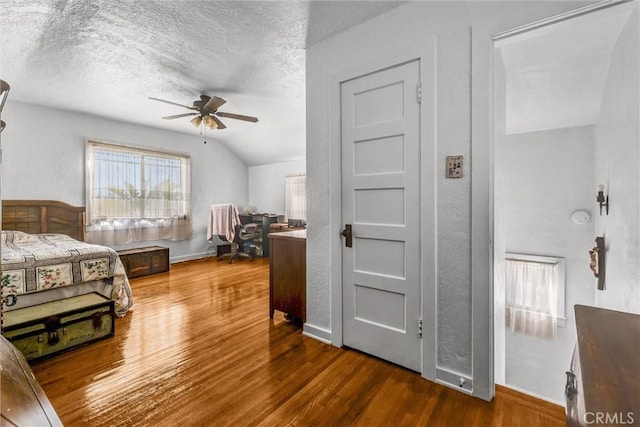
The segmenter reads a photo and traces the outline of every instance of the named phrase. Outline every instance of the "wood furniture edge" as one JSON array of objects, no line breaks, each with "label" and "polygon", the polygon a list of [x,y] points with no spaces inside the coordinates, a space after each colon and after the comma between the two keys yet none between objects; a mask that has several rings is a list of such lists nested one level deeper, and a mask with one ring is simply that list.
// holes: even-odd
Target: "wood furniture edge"
[{"label": "wood furniture edge", "polygon": [[[283,311],[286,315],[290,315],[304,323],[306,323],[306,230],[299,230],[277,233],[270,233],[269,238],[272,242],[272,251],[270,255],[269,282],[269,315],[273,320],[275,310]],[[298,308],[291,298],[291,292],[299,283],[303,284],[298,290],[301,295]],[[285,256],[281,253],[289,251],[296,247],[303,249]],[[284,299],[288,299],[288,303],[280,304],[275,304],[276,298],[280,303]],[[297,267],[291,264],[296,260],[303,261]],[[302,273],[296,276],[292,271],[297,271]],[[279,298],[275,297],[277,287]]]},{"label": "wood furniture edge", "polygon": [[[156,245],[139,247],[121,249],[116,251],[121,260],[127,276],[129,279],[147,276],[150,275],[169,272],[171,264],[170,257],[170,248],[168,247]],[[131,265],[132,260],[146,259],[147,263],[148,271],[143,273],[133,271]],[[157,254],[161,252],[166,262],[160,269],[154,269],[153,258],[154,254]]]},{"label": "wood furniture edge", "polygon": [[[577,343],[580,360],[581,379],[585,409],[613,413],[623,407],[624,403],[631,406],[633,397],[640,402],[640,385],[632,380],[639,370],[640,363],[636,362],[635,368],[631,368],[631,361],[629,357],[637,356],[640,345],[640,318],[637,314],[578,304],[574,306],[576,322]],[[635,372],[625,371],[625,367],[635,369]],[[624,326],[633,326],[625,331]]]},{"label": "wood furniture edge", "polygon": [[272,239],[290,239],[295,240],[302,239],[306,239],[306,229],[304,230],[294,230],[281,232],[277,232],[269,233],[268,237]]},{"label": "wood furniture edge", "polygon": [[[24,207],[28,208],[33,207],[40,209],[40,232],[45,233],[49,232],[50,224],[59,223],[58,219],[49,215],[48,207],[53,207],[68,211],[75,220],[69,223],[69,230],[74,229],[73,235],[65,232],[80,241],[84,241],[85,221],[85,206],[75,206],[61,201],[51,200],[25,200],[9,199],[7,200],[2,200],[3,220],[5,209],[15,207]],[[11,223],[29,223],[34,221],[19,217],[12,219]],[[2,229],[7,229],[4,224]]]}]

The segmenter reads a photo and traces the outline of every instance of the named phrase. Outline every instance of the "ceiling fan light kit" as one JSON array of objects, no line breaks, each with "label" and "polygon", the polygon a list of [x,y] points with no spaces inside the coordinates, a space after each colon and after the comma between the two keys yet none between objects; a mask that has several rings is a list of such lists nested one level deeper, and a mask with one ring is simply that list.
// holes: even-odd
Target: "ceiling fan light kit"
[{"label": "ceiling fan light kit", "polygon": [[201,124],[202,120],[203,119],[199,116],[192,118],[191,122],[194,126],[194,127],[198,128]]},{"label": "ceiling fan light kit", "polygon": [[202,121],[204,124],[206,126],[211,129],[216,129],[217,126],[215,122],[212,118],[212,117],[207,115],[203,117]]},{"label": "ceiling fan light kit", "polygon": [[219,112],[218,108],[225,104],[227,100],[215,96],[211,97],[207,95],[200,95],[200,99],[194,101],[192,107],[182,104],[157,98],[151,97],[149,99],[192,110],[194,112],[185,113],[162,117],[162,119],[169,120],[183,117],[196,116],[189,121],[197,128],[203,125],[213,130],[216,129],[226,129],[226,125],[217,117],[221,117],[250,122],[258,122],[258,118],[239,114],[223,112]]}]

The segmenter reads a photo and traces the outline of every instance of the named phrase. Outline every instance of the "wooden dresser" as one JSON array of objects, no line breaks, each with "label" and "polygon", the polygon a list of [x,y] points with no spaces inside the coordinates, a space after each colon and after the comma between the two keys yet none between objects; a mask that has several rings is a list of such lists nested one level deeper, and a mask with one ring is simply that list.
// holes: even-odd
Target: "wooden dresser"
[{"label": "wooden dresser", "polygon": [[1,396],[0,401],[0,425],[5,426],[62,426],[61,422],[41,387],[35,378],[31,369],[23,355],[4,337],[0,335],[0,358],[1,362],[0,379]]},{"label": "wooden dresser", "polygon": [[571,368],[567,373],[567,382],[565,388],[567,422],[569,426],[612,425],[640,426],[640,315],[587,306],[575,305],[577,340]]},{"label": "wooden dresser", "polygon": [[270,257],[270,317],[273,318],[275,309],[304,323],[306,319],[306,229],[285,232],[269,234],[271,252]]}]

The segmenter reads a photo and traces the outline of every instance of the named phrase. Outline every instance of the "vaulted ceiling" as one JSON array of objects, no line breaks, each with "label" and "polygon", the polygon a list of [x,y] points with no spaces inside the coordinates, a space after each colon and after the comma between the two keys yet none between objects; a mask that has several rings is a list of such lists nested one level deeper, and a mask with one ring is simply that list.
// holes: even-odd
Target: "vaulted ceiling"
[{"label": "vaulted ceiling", "polygon": [[63,0],[0,0],[0,77],[11,84],[10,100],[109,118],[194,135],[194,142],[202,139],[200,132],[189,123],[189,117],[163,121],[161,117],[189,111],[182,108],[149,100],[152,96],[189,105],[202,94],[220,96],[228,101],[220,110],[260,117],[257,124],[223,118],[228,129],[207,131],[207,140],[216,139],[225,145],[249,166],[305,157],[305,48],[400,5],[403,1],[236,1],[97,0],[87,1]]},{"label": "vaulted ceiling", "polygon": [[508,38],[497,43],[505,67],[506,103],[505,132],[511,134],[590,125],[597,122],[611,58],[620,35],[629,19],[631,11],[627,9],[618,10],[614,8],[595,14],[588,14]]}]

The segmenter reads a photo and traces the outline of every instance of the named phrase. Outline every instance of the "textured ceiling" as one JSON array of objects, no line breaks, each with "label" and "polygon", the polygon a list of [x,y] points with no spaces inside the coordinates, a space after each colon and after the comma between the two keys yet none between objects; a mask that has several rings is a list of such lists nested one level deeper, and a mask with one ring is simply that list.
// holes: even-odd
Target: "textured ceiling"
[{"label": "textured ceiling", "polygon": [[506,39],[498,44],[506,71],[506,134],[520,133],[589,125],[595,124],[598,117],[611,58],[618,39],[630,16],[631,10],[614,8],[595,14],[588,14]]},{"label": "textured ceiling", "polygon": [[218,139],[249,166],[305,157],[305,48],[400,5],[402,1],[127,1],[118,0],[86,1],[62,0],[43,1],[0,0],[0,77],[11,84],[10,100],[84,113],[191,134],[201,139],[187,118],[166,121],[159,117],[188,111],[180,108],[152,101],[147,97],[156,97],[189,105],[202,94],[217,95],[229,101],[219,110],[260,117],[257,124],[225,119],[228,129],[208,132],[207,140]]}]

